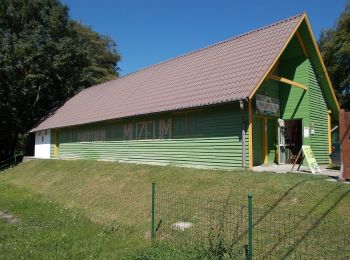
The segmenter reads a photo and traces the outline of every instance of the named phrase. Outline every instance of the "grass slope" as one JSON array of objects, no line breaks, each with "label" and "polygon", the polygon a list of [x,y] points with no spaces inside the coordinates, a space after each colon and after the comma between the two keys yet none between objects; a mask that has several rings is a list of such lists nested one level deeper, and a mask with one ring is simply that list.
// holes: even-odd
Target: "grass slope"
[{"label": "grass slope", "polygon": [[[50,242],[50,235],[44,236],[48,232],[67,234],[69,238],[65,237],[68,250],[68,259],[73,253],[84,254],[77,249],[82,248],[88,249],[83,257],[92,256],[106,257],[102,254],[114,254],[128,255],[129,251],[136,252],[143,247],[148,245],[149,237],[151,182],[156,181],[158,191],[174,192],[180,196],[207,198],[223,198],[230,193],[236,204],[246,204],[246,194],[251,191],[254,195],[254,204],[263,207],[305,215],[321,216],[327,219],[333,219],[350,223],[350,189],[349,185],[325,181],[327,177],[308,175],[242,172],[202,170],[172,167],[164,167],[91,161],[66,161],[38,160],[22,164],[0,175],[0,209],[12,212],[32,231],[27,234],[36,234],[21,241],[37,239],[42,236]],[[9,230],[1,238],[0,253],[12,252],[2,241],[19,243],[24,231],[15,231],[17,224],[9,224],[0,219],[1,227]],[[88,237],[98,236],[103,230],[118,227],[118,232],[114,232],[97,241],[82,236],[82,226],[87,227]],[[56,223],[47,230],[34,232],[37,227],[32,223],[35,219],[44,223],[52,221]],[[57,218],[65,219],[63,226],[55,222]],[[71,219],[77,220],[78,225],[71,223]],[[82,246],[94,241],[90,247]],[[15,237],[8,237],[13,232]],[[42,216],[39,212],[46,212]],[[52,200],[52,204],[46,202]]]},{"label": "grass slope", "polygon": [[0,182],[0,208],[9,216],[13,217],[16,221],[9,221],[0,218],[0,259],[55,259],[120,258],[133,252],[130,241],[134,243],[133,247],[138,248],[141,244],[141,240],[135,237],[135,231],[116,225],[97,225],[93,223],[79,212],[65,208],[36,194]]}]

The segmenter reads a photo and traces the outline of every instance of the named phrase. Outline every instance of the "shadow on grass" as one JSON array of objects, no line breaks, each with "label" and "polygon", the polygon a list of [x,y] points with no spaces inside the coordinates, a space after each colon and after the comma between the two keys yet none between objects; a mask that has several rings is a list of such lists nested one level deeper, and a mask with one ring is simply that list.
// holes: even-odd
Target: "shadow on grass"
[{"label": "shadow on grass", "polygon": [[[298,246],[298,245],[302,243],[309,234],[320,225],[321,221],[325,219],[327,216],[350,192],[350,190],[348,190],[342,194],[332,205],[331,207],[330,207],[316,220],[314,222],[305,232],[302,236],[302,237],[297,240],[290,248],[285,254],[282,258],[285,258],[291,255],[295,250]],[[296,225],[293,227],[295,228],[298,226]],[[306,215],[305,218],[307,217]]]},{"label": "shadow on grass", "polygon": [[311,181],[309,180],[304,179],[304,180],[298,182],[288,189],[280,198],[276,200],[268,210],[263,213],[261,217],[259,217],[257,221],[253,224],[256,226],[257,225],[267,217],[282,201],[295,189],[306,182]]},{"label": "shadow on grass", "polygon": [[[298,221],[295,223],[293,223],[293,226],[289,228],[287,232],[284,233],[282,237],[277,240],[277,241],[272,247],[265,255],[264,257],[267,257],[273,254],[276,249],[285,239],[289,238],[289,235],[293,234],[293,233],[299,226],[303,221],[310,217],[311,214],[326,200],[328,196],[340,188],[340,186],[336,186],[336,187],[326,193],[312,208],[308,210],[306,214]],[[337,200],[336,204],[332,206],[328,211],[327,209],[327,215],[340,201]],[[322,215],[323,217],[317,220],[316,223],[321,221],[326,215]],[[341,200],[342,199],[349,193],[349,191],[343,196],[341,196]]]},{"label": "shadow on grass", "polygon": [[[218,222],[214,227],[211,223],[210,231],[208,235],[208,239],[209,245],[206,249],[208,257],[214,257],[221,259],[226,255],[233,259],[239,257],[246,255],[246,251],[247,247],[246,243],[247,235],[248,230],[245,228],[240,230],[240,231],[236,229],[233,233],[231,238],[226,237],[227,232],[225,222],[227,222],[228,218],[232,218],[232,212],[229,211],[230,202],[229,202],[232,197],[232,190],[226,199],[222,209],[220,213],[217,217]],[[311,180],[308,180],[305,179],[296,183],[283,193],[283,195],[276,200],[271,207],[262,214],[253,224],[253,226],[257,226],[260,223],[264,222],[264,219],[269,216],[272,212],[290,193],[301,185]],[[242,219],[239,223],[238,222],[236,227],[248,226],[246,220]],[[239,246],[244,242],[244,246]],[[244,210],[247,210],[246,206]],[[242,211],[241,213],[241,214],[243,218]]]},{"label": "shadow on grass", "polygon": [[[259,236],[263,239],[260,250],[255,251],[257,256],[268,258],[272,256],[280,257],[282,259],[290,257],[295,253],[304,254],[298,251],[298,246],[304,242],[307,247],[306,239],[309,239],[318,248],[322,248],[323,245],[317,243],[318,233],[311,239],[310,233],[323,223],[325,219],[350,192],[350,190],[340,193],[342,186],[338,185],[326,190],[315,203],[311,207],[306,209],[306,213],[302,215],[291,213],[284,214],[275,210],[288,196],[306,183],[324,181],[324,178],[313,178],[311,179],[305,179],[295,182],[276,199],[269,208],[255,208],[253,213],[255,217],[253,225],[256,235],[253,239],[254,243],[259,243]],[[212,208],[217,213],[209,218],[210,224],[205,232],[207,236],[206,240],[208,244],[202,246],[206,250],[206,254],[209,258],[214,256],[220,259],[228,256],[232,258],[243,257],[245,254],[245,248],[247,240],[247,207],[242,205],[240,209],[235,209],[230,206],[238,206],[230,202],[233,193],[231,189],[230,194],[226,197],[224,203],[220,209]],[[324,210],[322,206],[332,194],[339,194],[334,201],[327,201],[328,207]],[[323,231],[319,235],[327,236],[328,229]],[[284,217],[288,215],[288,219]],[[333,249],[333,246],[328,249]]]}]

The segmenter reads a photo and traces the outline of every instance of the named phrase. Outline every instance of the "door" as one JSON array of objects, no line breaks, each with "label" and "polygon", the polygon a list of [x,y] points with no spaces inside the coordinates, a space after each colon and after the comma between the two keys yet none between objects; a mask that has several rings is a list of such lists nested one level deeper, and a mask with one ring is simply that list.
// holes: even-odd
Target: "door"
[{"label": "door", "polygon": [[297,161],[297,156],[302,146],[302,120],[300,119],[295,119],[291,120],[285,120],[285,138],[286,148],[285,152],[286,160],[285,158],[286,163],[290,163],[291,164],[300,162],[301,158],[300,159],[299,157]]},{"label": "door", "polygon": [[278,142],[279,146],[278,157],[278,164],[284,164],[286,163],[285,150],[285,123],[283,119],[278,119]]}]

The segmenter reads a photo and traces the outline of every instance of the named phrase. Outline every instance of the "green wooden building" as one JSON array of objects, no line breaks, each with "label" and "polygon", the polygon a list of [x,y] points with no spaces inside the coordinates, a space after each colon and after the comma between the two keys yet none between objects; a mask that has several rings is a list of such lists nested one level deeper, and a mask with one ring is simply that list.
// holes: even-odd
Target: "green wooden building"
[{"label": "green wooden building", "polygon": [[301,14],[170,60],[160,63],[111,81],[85,89],[69,100],[51,116],[31,131],[36,133],[35,151],[37,157],[64,159],[88,159],[157,164],[166,165],[171,164],[185,166],[207,168],[250,168],[256,165],[275,163],[279,164],[292,163],[296,160],[296,155],[303,144],[310,145],[319,164],[326,164],[330,162],[329,155],[331,150],[330,135],[331,122],[338,120],[339,107],[306,14]]}]

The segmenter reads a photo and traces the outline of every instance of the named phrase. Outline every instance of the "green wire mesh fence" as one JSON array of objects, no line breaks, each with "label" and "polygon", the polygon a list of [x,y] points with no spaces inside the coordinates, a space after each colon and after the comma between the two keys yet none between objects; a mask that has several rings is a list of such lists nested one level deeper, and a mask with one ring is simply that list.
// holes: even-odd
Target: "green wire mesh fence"
[{"label": "green wire mesh fence", "polygon": [[[225,259],[329,259],[350,259],[350,229],[349,225],[328,220],[322,216],[300,216],[296,214],[286,213],[267,208],[260,208],[255,205],[249,204],[248,197],[246,206],[235,204],[233,197],[229,195],[222,199],[186,197],[170,192],[157,192],[154,185],[153,195],[154,197],[152,210],[154,218],[151,230],[154,234],[154,239],[175,245],[179,247],[196,248],[201,250],[206,258]],[[251,229],[249,229],[249,216],[251,216]]]},{"label": "green wire mesh fence", "polygon": [[241,256],[245,256],[246,252],[247,236],[247,207],[232,204],[225,201],[219,201],[211,199],[205,201],[198,198],[186,199],[177,197],[172,194],[158,193],[156,197],[155,217],[156,229],[156,238],[161,241],[165,240],[173,243],[179,246],[199,247],[203,248],[210,254],[218,256],[229,255],[230,257]]},{"label": "green wire mesh fence", "polygon": [[5,170],[22,162],[23,158],[23,154],[17,154],[3,161],[0,161],[0,171],[1,171]]},{"label": "green wire mesh fence", "polygon": [[254,213],[253,227],[254,232],[253,239],[254,257],[258,259],[346,259],[350,259],[350,229],[348,225],[331,220],[324,219],[324,216],[308,215],[310,216],[303,216],[296,214],[270,211],[262,208],[254,207],[253,211]]}]

